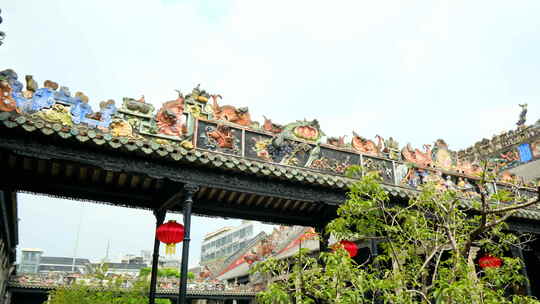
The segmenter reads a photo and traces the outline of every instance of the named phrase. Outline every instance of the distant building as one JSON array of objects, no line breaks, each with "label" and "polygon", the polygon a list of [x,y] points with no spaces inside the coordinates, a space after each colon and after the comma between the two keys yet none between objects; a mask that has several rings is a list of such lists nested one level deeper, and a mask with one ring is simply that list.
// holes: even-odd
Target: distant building
[{"label": "distant building", "polygon": [[90,263],[89,259],[80,258],[76,258],[74,263],[74,259],[71,257],[61,257],[43,256],[44,251],[40,249],[21,249],[21,261],[18,267],[18,273],[35,273],[58,272],[74,272],[83,274],[89,271],[88,267]]},{"label": "distant building", "polygon": [[39,272],[74,272],[83,274],[88,273],[90,264],[91,264],[89,260],[84,258],[76,258],[75,260],[71,257],[50,257],[42,256],[39,266]]},{"label": "distant building", "polygon": [[152,261],[152,251],[148,250],[141,250],[141,257],[142,257],[145,264],[150,265],[151,265]]},{"label": "distant building", "polygon": [[132,254],[128,254],[123,258],[121,259],[121,263],[130,264],[143,264],[147,265],[147,264],[142,256],[136,256]]},{"label": "distant building", "polygon": [[181,264],[181,260],[179,259],[168,258],[161,256],[160,257],[158,263],[159,267],[166,268],[175,268],[179,269]]},{"label": "distant building", "polygon": [[108,268],[106,274],[110,274],[129,275],[137,276],[139,274],[140,270],[141,269],[147,267],[147,265],[146,264],[122,263],[105,263],[105,264]]},{"label": "distant building", "polygon": [[39,249],[32,249],[28,248],[21,250],[21,261],[18,267],[18,272],[23,273],[36,273],[39,271],[39,267],[42,254],[43,254],[43,250]]},{"label": "distant building", "polygon": [[256,222],[244,221],[239,227],[225,227],[211,233],[208,233],[204,238],[201,249],[200,265],[205,265],[219,259],[230,256],[233,253],[242,248],[257,234],[262,231],[262,224]]},{"label": "distant building", "polygon": [[300,247],[308,250],[313,253],[319,251],[319,240],[309,237],[313,232],[313,228],[297,226],[291,226],[289,227],[281,226],[274,229],[272,233],[268,235],[263,232],[259,234],[255,237],[243,248],[234,253],[221,263],[220,268],[213,272],[213,276],[219,280],[225,280],[231,283],[235,282],[240,284],[244,284],[250,282],[253,284],[260,284],[262,277],[257,275],[250,277],[249,272],[251,265],[271,257],[279,259],[285,259],[289,258],[299,251]]}]

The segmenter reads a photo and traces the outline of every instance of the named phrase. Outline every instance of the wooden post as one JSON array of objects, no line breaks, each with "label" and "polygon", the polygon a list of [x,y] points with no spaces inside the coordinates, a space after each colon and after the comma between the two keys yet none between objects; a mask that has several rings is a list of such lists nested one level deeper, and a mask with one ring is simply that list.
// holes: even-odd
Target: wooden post
[{"label": "wooden post", "polygon": [[[157,281],[158,262],[159,258],[159,252],[160,242],[157,238],[157,236],[155,236],[154,246],[152,260],[151,278],[150,285],[149,300],[149,304],[155,304],[155,297]],[[161,211],[153,211],[156,218],[156,231],[159,226],[163,224],[166,213],[166,209]]]},{"label": "wooden post", "polygon": [[180,282],[178,300],[178,304],[187,304],[186,298],[187,294],[188,259],[189,257],[190,230],[191,226],[191,218],[193,199],[193,195],[198,191],[198,187],[187,183],[184,187],[185,194],[185,198],[183,210],[184,224],[184,239],[182,249],[182,256],[180,274]]}]

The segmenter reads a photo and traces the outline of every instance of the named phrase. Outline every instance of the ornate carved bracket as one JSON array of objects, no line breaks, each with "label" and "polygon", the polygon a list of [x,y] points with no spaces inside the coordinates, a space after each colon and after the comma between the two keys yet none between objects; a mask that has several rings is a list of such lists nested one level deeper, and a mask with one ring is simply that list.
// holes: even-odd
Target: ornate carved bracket
[{"label": "ornate carved bracket", "polygon": [[185,202],[189,202],[188,201],[192,203],[194,194],[199,190],[199,186],[194,184],[189,184],[189,183],[184,185],[184,190],[183,188],[185,195]]}]

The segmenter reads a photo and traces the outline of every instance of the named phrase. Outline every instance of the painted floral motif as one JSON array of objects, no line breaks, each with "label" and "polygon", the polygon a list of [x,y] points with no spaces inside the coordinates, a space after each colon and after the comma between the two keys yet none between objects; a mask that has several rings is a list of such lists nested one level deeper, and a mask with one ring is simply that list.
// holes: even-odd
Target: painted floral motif
[{"label": "painted floral motif", "polygon": [[301,165],[300,156],[306,156],[311,149],[310,145],[303,143],[287,140],[282,137],[272,138],[273,139],[262,138],[253,138],[254,144],[252,148],[259,158],[268,161],[272,161],[281,164],[295,166]]},{"label": "painted floral motif", "polygon": [[263,160],[267,161],[271,161],[272,159],[267,149],[268,145],[270,145],[272,140],[270,139],[265,139],[258,137],[260,138],[251,138],[254,142],[254,147],[253,145],[252,149],[256,154],[256,156]]},{"label": "painted floral motif", "polygon": [[270,145],[268,148],[268,150],[273,159],[281,159],[280,164],[288,165],[293,166],[298,166],[302,165],[300,161],[300,156],[306,156],[312,147],[308,144],[290,141],[286,141],[282,146]]},{"label": "painted floral motif", "polygon": [[363,165],[364,169],[368,172],[376,172],[382,177],[385,182],[389,182],[393,183],[393,171],[392,167],[391,162],[383,160],[372,158],[365,157],[363,163]]},{"label": "painted floral motif", "polygon": [[331,159],[326,157],[321,157],[321,158],[314,160],[309,167],[309,168],[322,170],[328,170],[338,174],[344,174],[349,167],[351,166],[350,161],[350,157],[347,157],[346,160],[341,162],[335,159]]},{"label": "painted floral motif", "polygon": [[235,135],[235,130],[229,126],[223,125],[219,125],[215,126],[206,126],[203,133],[200,137],[201,142],[201,146],[207,149],[213,150],[217,150],[233,154],[238,154],[240,150],[239,145],[239,139]]}]

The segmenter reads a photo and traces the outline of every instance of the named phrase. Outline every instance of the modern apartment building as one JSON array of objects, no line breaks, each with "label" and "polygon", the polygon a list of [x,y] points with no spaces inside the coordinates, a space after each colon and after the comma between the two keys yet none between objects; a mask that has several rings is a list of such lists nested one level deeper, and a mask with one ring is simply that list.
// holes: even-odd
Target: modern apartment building
[{"label": "modern apartment building", "polygon": [[18,272],[23,273],[38,273],[42,255],[44,250],[38,249],[33,249],[27,248],[21,250],[21,259],[18,268]]},{"label": "modern apartment building", "polygon": [[263,230],[263,225],[257,222],[247,221],[243,221],[241,225],[237,227],[225,227],[206,235],[202,243],[200,264],[204,265],[217,259],[223,258],[246,246],[249,241],[257,234]]},{"label": "modern apartment building", "polygon": [[61,257],[43,256],[44,251],[40,249],[21,249],[21,261],[18,267],[18,273],[35,273],[58,272],[69,272],[86,273],[90,264],[90,260],[83,258],[76,258],[75,260],[71,257]]},{"label": "modern apartment building", "polygon": [[84,274],[89,271],[90,261],[85,258],[78,258],[74,259],[71,257],[62,257],[42,256],[40,260],[39,271],[40,273],[57,272],[74,272]]}]

